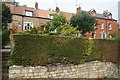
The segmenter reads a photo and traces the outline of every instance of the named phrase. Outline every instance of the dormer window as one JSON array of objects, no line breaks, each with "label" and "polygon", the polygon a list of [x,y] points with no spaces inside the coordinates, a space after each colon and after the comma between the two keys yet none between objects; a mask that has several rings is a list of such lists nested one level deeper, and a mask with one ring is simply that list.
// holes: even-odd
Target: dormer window
[{"label": "dormer window", "polygon": [[51,19],[53,19],[53,15],[52,14],[48,14],[48,18]]},{"label": "dormer window", "polygon": [[25,11],[25,15],[28,16],[33,16],[33,12],[31,11]]}]

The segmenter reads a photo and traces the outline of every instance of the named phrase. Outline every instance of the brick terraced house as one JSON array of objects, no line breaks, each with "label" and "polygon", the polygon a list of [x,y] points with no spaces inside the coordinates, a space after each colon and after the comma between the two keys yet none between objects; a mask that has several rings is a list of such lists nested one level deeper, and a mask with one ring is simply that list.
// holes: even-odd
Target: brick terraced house
[{"label": "brick terraced house", "polygon": [[112,14],[106,10],[106,11],[103,12],[103,14],[95,13],[97,12],[93,9],[94,10],[90,10],[89,13],[93,16],[95,16],[98,24],[96,27],[97,29],[94,31],[90,33],[87,33],[87,38],[103,38],[101,39],[106,38],[111,38],[112,36],[110,35],[114,35],[114,36],[118,34],[118,31],[117,20],[116,20],[112,18]]},{"label": "brick terraced house", "polygon": [[[34,27],[39,27],[44,24],[45,24],[50,21],[53,17],[52,14],[58,13],[56,12],[55,12],[47,10],[38,9],[38,4],[36,1],[35,5],[35,8],[31,8],[29,7],[16,5],[6,4],[6,5],[11,8],[10,9],[13,15],[13,21],[10,25],[11,27],[16,29],[18,33],[19,32],[26,30],[29,30]],[[101,39],[111,37],[111,35],[117,35],[118,33],[118,31],[117,20],[116,20],[112,18],[112,14],[106,10],[106,11],[103,12],[103,14],[98,13],[93,9],[89,11],[87,11],[90,15],[95,16],[98,23],[97,27],[96,25],[96,30],[90,33],[86,33],[86,37],[89,38],[93,38],[98,39],[103,38]],[[82,11],[80,6],[79,6],[76,11],[76,13],[73,13],[61,11],[57,12],[60,14],[63,14],[66,18],[69,21],[72,16],[77,13],[80,13]]]}]

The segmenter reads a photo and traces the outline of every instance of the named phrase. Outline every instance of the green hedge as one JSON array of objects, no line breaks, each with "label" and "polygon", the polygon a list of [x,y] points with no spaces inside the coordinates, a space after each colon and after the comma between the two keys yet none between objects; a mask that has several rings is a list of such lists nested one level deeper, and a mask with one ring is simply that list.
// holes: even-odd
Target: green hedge
[{"label": "green hedge", "polygon": [[109,40],[96,40],[90,39],[92,40],[77,38],[65,37],[53,36],[49,36],[31,35],[12,35],[11,38],[12,47],[12,51],[10,57],[10,63],[11,63],[15,65],[21,65],[26,66],[30,65],[33,66],[40,65],[44,65],[56,63],[69,64],[77,64],[82,63],[87,61],[100,60],[105,60],[105,53],[109,51],[108,49],[110,45],[114,43],[113,41]]}]

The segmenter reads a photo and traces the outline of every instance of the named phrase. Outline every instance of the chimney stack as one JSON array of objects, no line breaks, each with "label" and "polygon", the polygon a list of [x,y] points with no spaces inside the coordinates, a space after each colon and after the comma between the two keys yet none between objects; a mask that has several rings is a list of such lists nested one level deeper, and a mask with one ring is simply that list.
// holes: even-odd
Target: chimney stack
[{"label": "chimney stack", "polygon": [[35,5],[35,9],[38,9],[38,3],[36,1]]},{"label": "chimney stack", "polygon": [[77,9],[76,13],[80,13],[81,11],[80,3],[77,8]]},{"label": "chimney stack", "polygon": [[108,18],[111,19],[112,19],[112,13],[109,13]]},{"label": "chimney stack", "polygon": [[89,12],[90,15],[95,16],[96,16],[96,12],[95,9],[91,9]]},{"label": "chimney stack", "polygon": [[103,15],[109,19],[112,19],[112,15],[111,12],[110,12],[107,10],[106,9],[103,13]]}]

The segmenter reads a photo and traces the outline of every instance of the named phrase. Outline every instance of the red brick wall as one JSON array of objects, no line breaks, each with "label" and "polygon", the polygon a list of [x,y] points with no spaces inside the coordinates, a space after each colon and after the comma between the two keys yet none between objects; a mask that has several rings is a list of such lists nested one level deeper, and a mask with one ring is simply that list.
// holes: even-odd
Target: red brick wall
[{"label": "red brick wall", "polygon": [[[96,25],[97,30],[93,31],[95,33],[95,37],[96,39],[100,39],[100,32],[105,32],[106,33],[106,37],[108,37],[109,34],[113,34],[117,35],[118,33],[117,21],[113,20],[109,20],[97,18],[96,19],[98,23],[97,27]],[[86,37],[88,38],[92,38],[92,33],[86,33]],[[108,23],[111,23],[112,27],[112,30],[108,30]],[[104,25],[104,29],[101,29],[101,25],[100,25],[103,21]]]}]

